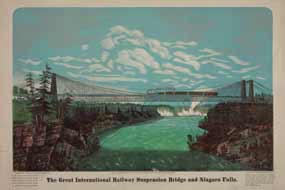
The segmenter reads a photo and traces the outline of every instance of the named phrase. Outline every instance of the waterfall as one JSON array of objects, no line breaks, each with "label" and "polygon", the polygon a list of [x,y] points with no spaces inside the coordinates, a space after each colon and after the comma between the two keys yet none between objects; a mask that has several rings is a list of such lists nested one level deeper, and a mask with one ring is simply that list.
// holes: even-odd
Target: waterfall
[{"label": "waterfall", "polygon": [[179,112],[176,114],[179,116],[184,116],[199,115],[201,116],[206,115],[198,111],[194,111],[194,108],[198,105],[199,105],[200,102],[192,102],[190,107],[188,108],[184,108]]},{"label": "waterfall", "polygon": [[196,106],[200,104],[200,102],[192,102],[190,106],[184,107],[175,107],[175,108],[167,106],[162,106],[157,108],[158,113],[162,116],[168,117],[171,116],[202,116],[207,115],[200,112],[194,110]]},{"label": "waterfall", "polygon": [[174,116],[174,114],[172,110],[168,107],[158,107],[157,112],[162,116],[169,117],[170,116]]}]

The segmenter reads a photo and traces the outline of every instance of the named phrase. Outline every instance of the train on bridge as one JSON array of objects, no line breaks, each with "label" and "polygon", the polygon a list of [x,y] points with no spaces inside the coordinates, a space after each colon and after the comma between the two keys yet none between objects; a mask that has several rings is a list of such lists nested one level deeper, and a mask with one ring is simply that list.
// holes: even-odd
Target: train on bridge
[{"label": "train on bridge", "polygon": [[218,96],[218,92],[212,91],[178,91],[174,88],[154,88],[156,89],[151,89],[147,90],[147,95],[183,95],[200,96]]}]

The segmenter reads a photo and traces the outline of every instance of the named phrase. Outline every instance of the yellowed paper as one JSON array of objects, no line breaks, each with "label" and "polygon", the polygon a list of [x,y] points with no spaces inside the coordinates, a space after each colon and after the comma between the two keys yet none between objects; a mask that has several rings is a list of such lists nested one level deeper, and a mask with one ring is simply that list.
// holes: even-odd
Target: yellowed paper
[{"label": "yellowed paper", "polygon": [[[284,173],[283,122],[284,108],[282,99],[284,95],[284,42],[285,27],[284,2],[280,0],[264,1],[177,1],[173,2],[157,1],[99,1],[95,2],[83,1],[78,2],[62,1],[25,1],[1,1],[1,50],[0,145],[0,175],[2,189],[97,189],[143,189],[147,188],[178,189],[284,189]],[[228,139],[216,142],[212,136],[214,132],[201,122],[216,123],[215,119],[211,120],[208,109],[203,113],[203,102],[207,102],[206,106],[226,103],[230,109],[232,105],[248,104],[254,107],[258,119],[273,119],[273,137],[267,134],[268,124],[255,124],[254,134],[247,128],[237,133],[235,127],[225,135],[240,134],[237,138],[246,139],[244,144],[237,146]],[[47,70],[46,62],[55,74],[50,77],[52,90],[55,81],[57,103],[56,119],[43,119],[42,110],[29,111],[28,106],[20,110],[15,103],[28,102],[25,84],[26,73],[31,73],[37,78]],[[65,105],[69,93],[73,103],[85,101],[96,109],[93,124],[103,128],[78,127],[74,127],[77,121],[86,122],[92,115],[81,117],[75,114],[69,118],[71,128],[63,129]],[[40,155],[45,151],[52,151],[60,150],[58,155],[52,154],[51,163],[47,164]],[[104,132],[104,136],[96,136],[98,131],[121,126],[110,133]],[[49,123],[50,128],[33,127],[42,125],[35,123],[42,120]],[[52,144],[47,149],[41,150],[32,146],[40,147],[48,143]],[[67,139],[80,141],[78,147],[72,145]],[[268,116],[265,110],[269,110],[273,104],[273,117]],[[260,112],[256,107],[265,104],[270,105]],[[260,153],[256,147],[263,147],[264,155],[255,155]],[[201,140],[200,136],[208,137],[209,141]],[[97,119],[103,108],[102,120]],[[231,127],[234,122],[229,122],[224,125]],[[23,150],[28,156],[22,160]],[[216,148],[210,151],[206,148],[211,146]],[[195,123],[189,132],[189,124]],[[236,151],[240,157],[233,158]],[[35,85],[35,94],[40,87]],[[248,139],[259,139],[255,143]],[[230,147],[238,147],[234,152]],[[271,161],[270,151],[274,153]],[[42,91],[38,90],[38,99]],[[143,115],[145,109],[149,115]],[[156,132],[150,126],[158,128]],[[76,167],[69,161],[76,162]]]}]

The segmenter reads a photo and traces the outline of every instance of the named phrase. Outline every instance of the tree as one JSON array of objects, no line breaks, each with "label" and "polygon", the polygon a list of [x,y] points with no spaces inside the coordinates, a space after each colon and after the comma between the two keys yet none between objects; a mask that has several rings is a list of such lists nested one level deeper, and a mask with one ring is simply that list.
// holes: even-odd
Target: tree
[{"label": "tree", "polygon": [[50,92],[51,68],[50,68],[47,63],[45,69],[40,76],[40,85],[38,89],[37,87],[38,96],[36,100],[36,108],[37,106],[40,122],[45,122],[46,118],[46,117],[51,111],[49,99],[48,94],[49,96]]},{"label": "tree", "polygon": [[35,88],[34,84],[35,85],[32,73],[30,71],[27,75],[26,73],[26,79],[25,77],[26,85],[27,89],[28,87],[28,99],[30,99],[30,100],[34,98],[35,92]]},{"label": "tree", "polygon": [[57,107],[58,111],[57,112],[57,117],[58,119],[63,121],[65,115],[68,111],[70,107],[70,105],[72,101],[72,95],[67,93],[67,95],[66,93],[64,99],[60,100]]}]

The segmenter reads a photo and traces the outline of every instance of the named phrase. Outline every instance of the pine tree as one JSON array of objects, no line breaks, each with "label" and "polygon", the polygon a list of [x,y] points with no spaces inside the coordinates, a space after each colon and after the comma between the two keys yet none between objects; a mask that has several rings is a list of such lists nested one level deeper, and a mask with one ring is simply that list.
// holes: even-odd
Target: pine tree
[{"label": "pine tree", "polygon": [[34,84],[35,86],[34,80],[32,74],[33,73],[28,72],[30,73],[26,74],[26,80],[25,78],[26,84],[27,89],[28,87],[28,99],[32,100],[34,97],[35,93],[35,89]]},{"label": "pine tree", "polygon": [[35,84],[32,73],[28,72],[30,73],[26,74],[26,78],[25,79],[26,83],[26,87],[28,88],[27,92],[27,96],[29,105],[29,110],[31,111],[32,115],[32,121],[35,125],[37,117],[36,116],[37,109],[36,108],[35,101],[36,99],[35,94],[36,96],[35,91]]},{"label": "pine tree", "polygon": [[63,121],[65,115],[68,111],[70,109],[70,105],[72,101],[72,95],[67,93],[67,94],[64,95],[66,96],[62,101],[61,99],[58,105],[58,110],[57,114],[58,113],[57,117],[58,119]]},{"label": "pine tree", "polygon": [[39,113],[40,118],[39,118],[41,122],[45,122],[46,118],[46,117],[51,111],[49,99],[50,89],[51,72],[51,68],[50,68],[47,63],[45,69],[40,76],[40,85],[38,89],[37,87],[38,97],[36,101],[36,102]]}]

